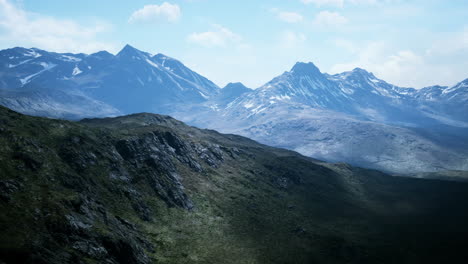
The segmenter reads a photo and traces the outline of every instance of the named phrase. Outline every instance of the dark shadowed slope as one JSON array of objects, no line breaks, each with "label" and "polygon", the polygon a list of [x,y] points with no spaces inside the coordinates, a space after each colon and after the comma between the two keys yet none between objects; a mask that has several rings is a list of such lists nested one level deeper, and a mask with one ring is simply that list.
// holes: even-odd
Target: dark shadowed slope
[{"label": "dark shadowed slope", "polygon": [[290,151],[264,146],[246,138],[193,128],[167,116],[139,114],[115,118],[85,120],[79,123],[26,116],[0,107],[0,244],[0,262],[9,263],[362,263],[446,263],[458,257],[467,257],[466,250],[468,231],[468,184],[394,177],[375,171],[356,168],[343,164],[325,164]]}]

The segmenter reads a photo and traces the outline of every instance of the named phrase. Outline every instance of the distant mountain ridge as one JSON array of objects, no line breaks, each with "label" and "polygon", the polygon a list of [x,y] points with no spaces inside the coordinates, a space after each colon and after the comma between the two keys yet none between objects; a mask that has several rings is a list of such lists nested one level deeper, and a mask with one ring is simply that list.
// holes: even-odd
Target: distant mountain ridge
[{"label": "distant mountain ridge", "polygon": [[89,96],[112,106],[126,113],[147,111],[152,112],[166,112],[168,106],[177,103],[198,103],[216,95],[219,91],[219,87],[204,77],[192,71],[176,60],[161,54],[154,55],[138,50],[127,44],[116,56],[104,51],[88,55],[82,54],[67,54],[52,53],[37,49],[16,48],[0,51],[0,69],[2,73],[0,85],[0,89],[21,90],[32,87],[39,89],[79,90]]},{"label": "distant mountain ridge", "polygon": [[231,83],[222,89],[208,79],[186,67],[182,62],[163,54],[151,54],[127,45],[116,55],[103,51],[92,54],[53,53],[38,49],[14,48],[0,51],[0,104],[28,114],[71,119],[110,116],[140,112],[169,114],[192,125],[247,136],[266,144],[292,149],[312,157],[330,161],[342,161],[361,166],[399,173],[447,170],[468,170],[468,135],[468,105],[468,79],[450,87],[432,86],[420,89],[399,87],[385,82],[366,70],[358,68],[354,70],[332,75],[323,73],[312,63],[297,62],[291,69],[256,89],[250,89],[239,83]]}]

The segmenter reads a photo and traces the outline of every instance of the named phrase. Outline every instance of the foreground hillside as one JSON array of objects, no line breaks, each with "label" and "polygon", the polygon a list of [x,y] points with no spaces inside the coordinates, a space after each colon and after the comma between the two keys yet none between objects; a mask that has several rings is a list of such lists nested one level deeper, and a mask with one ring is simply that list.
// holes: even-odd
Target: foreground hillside
[{"label": "foreground hillside", "polygon": [[384,263],[444,263],[457,258],[468,257],[466,250],[468,231],[468,184],[462,183],[394,177],[375,171],[361,169],[342,164],[325,164],[290,151],[268,147],[242,137],[193,128],[167,116],[140,114],[108,119],[91,119],[80,122],[72,122],[25,116],[0,107],[0,244],[0,263]]}]

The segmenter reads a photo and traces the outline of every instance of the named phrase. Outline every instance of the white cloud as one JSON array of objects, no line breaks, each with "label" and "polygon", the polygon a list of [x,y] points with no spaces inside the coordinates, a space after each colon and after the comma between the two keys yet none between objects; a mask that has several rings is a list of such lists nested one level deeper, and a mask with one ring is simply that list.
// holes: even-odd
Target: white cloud
[{"label": "white cloud", "polygon": [[187,37],[187,41],[206,47],[222,47],[226,46],[230,43],[238,43],[242,40],[241,36],[237,34],[232,32],[231,30],[220,25],[213,25],[215,30],[211,31],[196,33],[197,32],[192,33]]},{"label": "white cloud", "polygon": [[304,18],[300,13],[294,12],[283,11],[277,8],[271,8],[270,11],[271,12],[276,15],[277,18],[285,22],[290,23],[296,23],[300,22],[304,20]]},{"label": "white cloud", "polygon": [[[391,53],[388,46],[382,42],[371,42],[360,49],[356,51],[357,58],[353,61],[346,63],[335,64],[331,69],[331,72],[334,73],[352,70],[353,68],[360,67],[372,72],[377,75],[377,77],[396,84],[404,86],[415,86],[415,77],[417,72],[414,68],[423,63],[423,59],[412,51],[404,50]],[[338,46],[344,42],[339,42]]]},{"label": "white cloud", "polygon": [[96,38],[99,33],[110,31],[111,25],[103,22],[97,22],[90,26],[84,26],[72,20],[57,19],[43,15],[30,13],[14,5],[7,0],[0,0],[0,29],[4,32],[0,37],[0,44],[8,47],[15,46],[35,47],[58,52],[80,52],[89,53],[101,50],[107,50],[113,52],[117,50],[116,46],[109,43],[98,41]]},{"label": "white cloud", "polygon": [[354,4],[373,4],[377,3],[377,0],[300,0],[305,4],[315,4],[315,5],[320,7],[325,6],[343,7],[345,3]]},{"label": "white cloud", "polygon": [[[353,4],[375,4],[379,1],[377,0],[346,0],[346,2]],[[389,3],[393,2],[393,0],[386,0],[386,2],[390,2]]]},{"label": "white cloud", "polygon": [[331,26],[339,26],[348,23],[348,19],[337,12],[323,11],[322,11],[315,17],[314,22],[314,24],[318,26],[328,27]]},{"label": "white cloud", "polygon": [[[432,85],[452,85],[466,78],[466,73],[465,69],[468,68],[468,46],[458,50],[456,49],[450,50],[450,47],[441,47],[441,53],[434,52],[416,52],[408,49],[396,50],[384,42],[372,42],[362,45],[350,44],[350,42],[338,41],[335,45],[340,46],[344,44],[350,47],[356,58],[350,62],[337,64],[333,65],[330,70],[331,73],[337,73],[351,70],[357,67],[363,68],[374,73],[377,77],[399,86],[419,88]],[[451,59],[447,60],[447,56]]]},{"label": "white cloud", "polygon": [[166,21],[172,23],[178,21],[181,16],[181,12],[180,7],[176,4],[172,4],[165,2],[160,5],[146,5],[142,8],[132,13],[128,21],[129,23],[142,22],[153,22]]},{"label": "white cloud", "polygon": [[284,31],[280,36],[280,47],[283,48],[293,49],[300,45],[304,43],[306,39],[306,36],[302,33],[298,33],[290,31]]},{"label": "white cloud", "polygon": [[333,40],[334,45],[347,51],[351,53],[355,53],[357,52],[357,48],[355,44],[352,42],[348,40],[340,38]]},{"label": "white cloud", "polygon": [[328,6],[326,5],[341,7],[343,6],[344,0],[300,0],[305,4],[310,4],[312,3],[318,6]]},{"label": "white cloud", "polygon": [[446,33],[435,41],[432,44],[430,48],[426,50],[426,54],[430,56],[435,55],[449,55],[455,53],[463,53],[468,54],[468,26],[464,26],[466,27],[462,31],[456,32]]},{"label": "white cloud", "polygon": [[301,14],[293,12],[281,12],[279,13],[278,14],[278,18],[282,20],[283,21],[290,23],[297,23],[303,20],[303,16]]},{"label": "white cloud", "polygon": [[300,22],[305,19],[304,18],[301,14],[294,12],[280,11],[277,9],[272,9],[272,12],[276,13],[276,16],[281,20],[288,23],[296,23]]}]

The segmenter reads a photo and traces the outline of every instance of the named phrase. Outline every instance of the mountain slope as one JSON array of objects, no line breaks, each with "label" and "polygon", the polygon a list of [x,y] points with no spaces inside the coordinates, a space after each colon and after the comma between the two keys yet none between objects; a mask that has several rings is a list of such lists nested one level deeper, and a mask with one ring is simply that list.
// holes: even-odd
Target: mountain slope
[{"label": "mountain slope", "polygon": [[[183,103],[200,103],[217,94],[220,90],[215,84],[187,68],[179,61],[160,54],[154,56],[136,49],[127,44],[116,56],[106,52],[99,52],[91,55],[79,54],[58,54],[36,49],[15,48],[1,51],[0,58],[3,72],[1,78],[2,89],[19,90],[26,88],[38,90],[45,89],[55,89],[65,92],[69,90],[78,90],[87,96],[104,103],[112,106],[122,112],[127,113],[146,111],[163,113],[172,108],[174,104]],[[28,99],[34,100],[34,97]]]},{"label": "mountain slope", "polygon": [[223,88],[222,88],[217,96],[210,101],[212,101],[216,102],[217,106],[219,104],[220,106],[225,107],[230,103],[232,102],[241,96],[253,91],[245,86],[241,83],[229,83]]},{"label": "mountain slope", "polygon": [[91,98],[78,90],[71,90],[65,91],[53,89],[46,89],[42,88],[40,89],[4,90],[0,90],[0,105],[15,109],[20,112],[27,114],[74,120],[80,119],[84,117],[100,117],[115,116],[122,113],[115,108],[109,105]]},{"label": "mountain slope", "polygon": [[394,173],[422,172],[454,169],[463,170],[468,170],[467,129],[457,128],[451,134],[449,128],[437,129],[428,128],[418,129],[381,124],[374,122],[360,120],[351,116],[329,111],[317,109],[302,105],[281,103],[258,109],[258,113],[251,112],[246,109],[242,112],[231,112],[215,115],[203,114],[201,118],[197,114],[173,113],[176,117],[193,124],[199,124],[203,127],[209,127],[227,133],[234,133],[254,139],[264,144],[290,149],[299,152],[304,155],[331,162],[340,162],[345,161],[357,166],[372,168]]},{"label": "mountain slope", "polygon": [[192,125],[247,136],[266,144],[288,148],[309,156],[329,161],[341,161],[395,173],[410,173],[445,170],[466,170],[468,157],[467,146],[468,111],[467,80],[451,87],[433,86],[419,89],[399,87],[378,79],[375,75],[360,68],[334,75],[323,73],[312,63],[297,62],[291,69],[257,89],[251,90],[238,82],[221,89],[206,78],[196,73],[177,60],[162,54],[153,55],[126,45],[116,56],[104,51],[93,54],[59,54],[36,49],[17,48],[0,51],[0,104],[27,114],[73,119],[85,117],[97,117],[146,112],[169,114]]},{"label": "mountain slope", "polygon": [[220,134],[214,131],[196,129],[166,116],[139,114],[115,118],[83,120],[79,123],[25,116],[0,107],[0,228],[0,261],[7,263],[263,263],[437,263],[466,258],[467,215],[468,184],[394,177],[375,171],[361,169],[342,164],[325,164],[290,151],[265,146],[240,136]]},{"label": "mountain slope", "polygon": [[[334,75],[322,74],[316,66],[311,63],[297,63],[290,71],[286,72],[259,88],[235,99],[224,108],[214,107],[195,107],[175,110],[172,115],[188,123],[202,127],[208,127],[227,133],[234,133],[249,137],[269,145],[287,148],[315,158],[333,162],[344,161],[355,165],[397,173],[421,172],[445,170],[468,170],[468,153],[466,149],[468,125],[461,114],[468,104],[463,88],[463,82],[451,88],[438,86],[419,90],[394,86],[376,78],[373,74],[358,68],[352,71]],[[213,106],[216,102],[210,101],[203,105]],[[460,146],[452,143],[458,141]]]},{"label": "mountain slope", "polygon": [[422,101],[422,108],[430,114],[435,115],[433,114],[441,113],[448,119],[452,119],[464,121],[468,121],[468,78],[451,87],[434,86],[423,88],[416,93],[416,97]]}]

